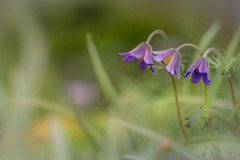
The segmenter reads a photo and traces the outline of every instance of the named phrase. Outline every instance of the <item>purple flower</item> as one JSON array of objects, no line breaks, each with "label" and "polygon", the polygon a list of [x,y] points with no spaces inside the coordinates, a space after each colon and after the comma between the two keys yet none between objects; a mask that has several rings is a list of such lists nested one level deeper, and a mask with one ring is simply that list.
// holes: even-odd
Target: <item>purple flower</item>
[{"label": "purple flower", "polygon": [[159,51],[153,51],[153,53],[157,56],[153,56],[153,59],[157,61],[161,61],[166,68],[166,69],[171,76],[175,76],[173,75],[176,74],[179,80],[180,78],[181,80],[180,73],[180,54],[177,50],[173,49],[167,49],[169,50]]},{"label": "purple flower", "polygon": [[143,42],[140,44],[134,49],[127,53],[121,53],[117,54],[120,56],[124,56],[126,57],[122,59],[124,60],[122,61],[129,62],[135,59],[138,59],[140,70],[141,68],[144,72],[147,64],[148,65],[149,65],[151,69],[152,72],[155,72],[153,68],[152,69],[152,65],[154,65],[154,63],[152,59],[152,47],[150,46],[151,45],[145,42]]},{"label": "purple flower", "polygon": [[192,75],[191,82],[194,83],[198,83],[200,80],[202,76],[202,78],[203,82],[208,85],[211,85],[208,83],[212,81],[209,80],[208,69],[208,59],[205,57],[201,57],[197,59],[190,67],[187,71],[188,72],[184,75],[185,79],[191,72],[193,72]]}]

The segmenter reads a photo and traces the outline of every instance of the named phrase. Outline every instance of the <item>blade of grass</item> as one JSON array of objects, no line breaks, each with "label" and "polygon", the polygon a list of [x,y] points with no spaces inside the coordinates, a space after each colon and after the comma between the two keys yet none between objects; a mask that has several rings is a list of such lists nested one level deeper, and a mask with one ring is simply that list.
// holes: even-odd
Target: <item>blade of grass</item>
[{"label": "blade of grass", "polygon": [[[218,21],[214,21],[202,37],[199,42],[198,47],[203,51],[205,51],[210,44],[216,36],[219,31],[221,27],[221,23]],[[196,51],[191,61],[194,62],[199,55],[197,52],[198,51]]]},{"label": "blade of grass", "polygon": [[100,85],[105,94],[108,98],[115,106],[119,106],[119,103],[117,99],[117,94],[115,89],[103,65],[99,56],[99,54],[96,48],[92,39],[91,34],[88,34],[87,37],[87,45],[88,51],[90,55],[94,70]]},{"label": "blade of grass", "polygon": [[70,152],[71,154],[69,143],[67,140],[65,131],[62,124],[61,119],[60,119],[57,117],[49,117],[47,118],[49,133],[50,131],[50,139],[52,143],[54,155],[54,159],[59,160],[68,160],[72,159]]},{"label": "blade of grass", "polygon": [[[144,129],[126,122],[119,120],[116,119],[115,121],[116,123],[121,125],[127,128],[128,129],[129,129],[138,133],[155,141],[159,141],[159,142],[164,139],[164,137],[151,131]],[[199,160],[200,160],[199,156],[198,156],[191,152],[189,152],[189,148],[183,147],[185,146],[180,146],[173,142],[172,141],[170,148],[176,152],[177,153],[178,153],[182,155],[183,154],[190,159]]]}]

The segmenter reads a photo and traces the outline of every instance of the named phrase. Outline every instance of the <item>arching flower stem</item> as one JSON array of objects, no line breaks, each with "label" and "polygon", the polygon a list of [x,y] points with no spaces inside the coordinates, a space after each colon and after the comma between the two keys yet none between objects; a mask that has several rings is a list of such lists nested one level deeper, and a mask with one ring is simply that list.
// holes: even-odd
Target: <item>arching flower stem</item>
[{"label": "arching flower stem", "polygon": [[194,48],[198,51],[201,56],[203,56],[203,53],[200,48],[192,44],[184,44],[180,46],[175,50],[179,50],[178,51],[185,47],[190,47]]},{"label": "arching flower stem", "polygon": [[[175,101],[176,106],[177,110],[177,114],[180,127],[183,134],[186,140],[189,140],[188,136],[184,128],[184,125],[183,125],[181,116],[179,103],[178,98],[176,85],[175,81],[174,76],[170,76],[171,78],[174,91]],[[163,36],[167,49],[170,49],[170,46],[169,41],[166,34],[161,30],[157,30],[153,32],[152,32],[148,38],[146,42],[147,43],[149,43],[153,37],[153,36],[157,34],[161,34]]]},{"label": "arching flower stem", "polygon": [[[191,44],[184,44],[180,46],[176,49],[179,50],[180,50],[185,47],[190,47],[194,48],[199,52],[200,56],[203,56],[203,53],[200,48],[195,45]],[[207,86],[205,83],[205,106],[206,118],[210,117],[209,116],[208,111],[207,96]],[[215,135],[213,133],[212,124],[211,126],[211,121],[209,118],[208,123],[208,125],[210,129],[212,136]]]},{"label": "arching flower stem", "polygon": [[171,78],[173,86],[174,91],[175,101],[177,109],[177,112],[179,124],[181,128],[183,134],[187,141],[188,140],[189,140],[188,136],[185,130],[183,125],[181,116],[179,103],[178,98],[177,90],[175,80],[173,76],[171,76]]},{"label": "arching flower stem", "polygon": [[[228,72],[226,76],[226,77],[228,81],[231,93],[233,104],[234,109],[236,109],[236,102],[235,95],[232,83],[231,76],[230,72]],[[204,56],[207,57],[207,55],[211,52],[213,52],[218,55],[218,56],[221,60],[222,63],[225,68],[226,66],[226,64],[222,55],[220,51],[215,48],[210,48],[205,52]],[[235,119],[236,127],[240,126],[239,125],[237,111],[235,114]]]},{"label": "arching flower stem", "polygon": [[163,37],[166,44],[166,47],[169,49],[170,48],[169,41],[167,37],[167,36],[164,31],[160,30],[155,30],[157,31],[152,32],[148,38],[146,42],[146,43],[150,43],[150,42],[154,35],[159,34],[163,36],[161,37]]}]

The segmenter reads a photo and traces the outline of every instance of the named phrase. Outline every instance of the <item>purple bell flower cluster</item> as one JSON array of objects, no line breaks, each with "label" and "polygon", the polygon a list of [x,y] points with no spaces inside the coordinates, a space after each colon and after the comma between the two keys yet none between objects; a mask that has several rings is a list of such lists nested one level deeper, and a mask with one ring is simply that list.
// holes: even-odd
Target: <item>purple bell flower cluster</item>
[{"label": "purple bell flower cluster", "polygon": [[[153,52],[152,47],[148,42],[143,42],[138,45],[137,47],[130,51],[126,53],[118,53],[119,56],[124,56],[123,61],[128,62],[132,61],[136,59],[138,60],[139,66],[141,70],[145,71],[147,65],[149,65],[151,69],[152,73],[156,71],[153,69],[154,61],[161,62],[165,68],[168,73],[172,76],[176,75],[178,79],[181,79],[180,72],[180,68],[181,56],[180,52],[176,49],[172,48],[166,50],[154,51]],[[199,82],[201,78],[205,84],[209,85],[211,81],[209,80],[208,59],[205,57],[200,57],[193,63],[187,71],[188,72],[184,75],[185,79],[191,72],[192,74],[191,82],[193,83],[197,83]]]}]

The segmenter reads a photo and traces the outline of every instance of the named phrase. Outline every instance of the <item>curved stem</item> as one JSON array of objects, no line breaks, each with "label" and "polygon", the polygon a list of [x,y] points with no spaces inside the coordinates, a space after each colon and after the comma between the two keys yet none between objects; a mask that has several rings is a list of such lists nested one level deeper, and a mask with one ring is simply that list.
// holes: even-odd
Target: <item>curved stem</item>
[{"label": "curved stem", "polygon": [[[226,76],[230,87],[232,97],[233,105],[234,109],[236,109],[236,101],[233,87],[231,78],[231,74],[229,72]],[[235,114],[235,121],[237,128],[238,126],[239,125],[237,111]]]},{"label": "curved stem", "polygon": [[180,46],[175,50],[180,50],[185,47],[192,47],[196,49],[202,57],[203,55],[203,53],[200,48],[192,44],[184,44]]},{"label": "curved stem", "polygon": [[180,110],[178,98],[176,85],[175,80],[173,76],[171,76],[171,78],[173,86],[175,98],[176,105],[177,109],[177,113],[180,126],[183,134],[187,141],[188,140],[189,140],[188,136],[185,130],[182,122]]},{"label": "curved stem", "polygon": [[208,111],[207,98],[207,85],[205,83],[205,107],[206,117],[208,117]]},{"label": "curved stem", "polygon": [[226,64],[223,57],[221,53],[218,49],[214,48],[210,48],[208,49],[207,49],[203,56],[206,57],[207,57],[207,55],[211,52],[212,52],[216,53],[221,60],[224,67],[226,67]]},{"label": "curved stem", "polygon": [[[228,72],[226,76],[226,77],[228,81],[231,93],[233,104],[233,108],[236,109],[236,101],[234,92],[232,83],[231,76],[230,72]],[[211,52],[213,52],[217,54],[221,60],[224,67],[226,67],[226,64],[222,55],[220,51],[215,48],[210,48],[204,53],[204,57],[208,57],[206,56]],[[236,111],[235,117],[235,121],[237,128],[238,126],[239,125],[237,112]]]},{"label": "curved stem", "polygon": [[161,30],[157,30],[153,32],[152,32],[148,38],[146,42],[147,43],[149,43],[150,42],[154,35],[158,34],[162,35],[166,44],[166,47],[169,48],[170,48],[169,41],[166,34],[164,34],[166,33]]}]

